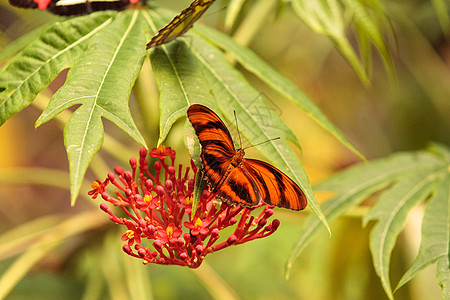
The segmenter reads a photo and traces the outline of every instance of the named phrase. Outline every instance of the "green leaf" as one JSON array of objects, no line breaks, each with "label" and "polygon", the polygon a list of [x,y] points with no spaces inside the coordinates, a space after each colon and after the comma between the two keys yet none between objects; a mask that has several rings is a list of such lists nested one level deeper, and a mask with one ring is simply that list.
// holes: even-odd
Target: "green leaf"
[{"label": "green leaf", "polygon": [[[346,0],[339,2],[336,0],[324,0],[314,1],[292,0],[291,2],[294,11],[305,24],[317,33],[328,36],[333,42],[341,53],[347,60],[363,83],[368,84],[369,80],[364,65],[370,66],[370,60],[369,55],[371,51],[366,42],[370,40],[381,55],[389,74],[393,74],[394,70],[392,60],[385,43],[375,18],[383,14],[383,9],[379,1],[367,1],[363,3],[356,0]],[[361,50],[366,52],[361,53],[363,61],[359,59],[357,54],[346,35],[348,24],[347,20],[349,16],[353,18],[355,28],[358,34],[358,41],[362,43]]]},{"label": "green leaf", "polygon": [[[158,141],[158,145],[163,142],[175,121],[186,115],[186,110],[189,105],[199,101],[206,103],[211,106],[215,101],[205,84],[205,79],[202,67],[189,49],[191,46],[179,41],[186,41],[182,38],[176,41],[152,49],[150,53],[150,58],[155,79],[160,91],[160,136]],[[157,28],[167,23],[166,19],[159,16],[154,12],[146,12],[148,22],[150,27]]]},{"label": "green leaf", "polygon": [[45,31],[40,38],[29,45],[17,56],[6,64],[0,71],[0,125],[4,123],[7,119],[27,106],[31,103],[39,92],[49,85],[52,80],[64,69],[71,66],[77,57],[82,54],[89,39],[111,22],[112,12],[99,12],[87,16],[75,18],[62,22],[57,22]]},{"label": "green leaf", "polygon": [[102,116],[113,122],[139,143],[145,146],[145,142],[133,121],[127,105],[132,87],[138,75],[145,56],[145,47],[144,20],[139,10],[128,10],[118,14],[109,25],[92,39],[87,50],[70,71],[66,83],[55,95],[36,123],[36,127],[49,120],[64,110],[76,104],[82,104],[74,113],[65,127],[64,134],[66,148],[69,160],[71,184],[71,200],[73,205],[77,197],[82,180],[90,161],[98,151],[103,141],[103,131]]},{"label": "green leaf", "polygon": [[[350,209],[356,206],[373,193],[388,185],[398,178],[414,172],[419,172],[429,166],[438,166],[440,162],[436,157],[427,152],[419,152],[417,153],[400,153],[368,163],[360,164],[350,168],[314,186],[315,191],[333,192],[337,195],[326,201],[322,206],[323,213],[327,220],[331,222],[341,216]],[[291,253],[286,265],[286,276],[289,276],[290,271],[294,262],[301,252],[314,238],[320,232],[321,226],[320,221],[314,214],[308,217],[303,226],[302,232],[294,248]]]},{"label": "green leaf", "polygon": [[231,31],[232,28],[235,23],[237,18],[239,14],[242,10],[245,3],[245,0],[230,0],[230,1],[227,7],[226,18],[225,16],[224,27],[228,30],[226,31]]},{"label": "green leaf", "polygon": [[267,0],[263,1],[258,1],[253,3],[251,9],[247,11],[246,15],[242,19],[241,21],[233,33],[233,37],[239,44],[246,45],[250,44],[251,40],[257,35],[261,28],[264,28],[267,24],[268,18],[275,15],[277,11],[279,0]]},{"label": "green leaf", "polygon": [[[450,151],[442,145],[434,145],[427,151],[395,154],[368,164],[359,165],[348,169],[316,185],[315,190],[320,191],[333,191],[336,195],[322,205],[323,211],[328,220],[332,221],[354,207],[374,192],[386,188],[380,199],[372,208],[363,220],[365,224],[370,220],[378,220],[371,233],[371,248],[375,269],[389,298],[393,298],[389,280],[389,268],[390,256],[397,237],[404,225],[407,214],[413,206],[427,198],[446,174],[449,176],[448,159]],[[446,187],[446,194],[436,192],[435,197],[441,199],[441,207],[437,208],[430,202],[431,208],[427,208],[426,217],[435,222],[439,222],[440,225],[429,225],[426,221],[424,224],[430,232],[439,226],[441,231],[435,232],[433,236],[429,233],[422,233],[430,238],[422,242],[422,248],[436,246],[433,242],[437,240],[435,235],[441,233],[440,240],[446,235],[442,246],[448,247],[447,238],[448,222],[447,218],[450,213],[448,209],[448,179],[445,179],[446,183],[442,183],[441,188]],[[320,223],[315,216],[310,216],[305,222],[302,234],[287,264],[287,272],[291,266],[294,259],[307,244],[317,235]],[[448,266],[449,256],[446,251],[445,256],[438,257],[438,279],[443,287],[443,294],[448,296],[449,271]],[[399,285],[407,282],[422,266],[419,262],[416,269],[412,269],[402,280]],[[431,259],[431,255],[426,255],[422,263],[427,259]],[[440,214],[434,213],[440,208]],[[443,225],[446,233],[442,233]],[[392,185],[396,180],[398,184]]]},{"label": "green leaf", "polygon": [[280,136],[282,140],[272,141],[261,145],[257,148],[276,166],[290,176],[304,191],[309,201],[309,206],[320,216],[322,221],[326,224],[312,190],[306,173],[298,158],[285,139],[288,139],[299,145],[295,136],[278,115],[266,105],[263,98],[229,62],[221,51],[190,30],[190,39],[182,38],[152,50],[151,56],[155,77],[161,93],[161,108],[160,143],[165,137],[172,124],[180,117],[185,115],[187,107],[194,103],[201,103],[206,105],[221,116],[224,121],[234,122],[234,110],[238,118],[240,131],[250,144],[255,144]]},{"label": "green leaf", "polygon": [[437,16],[443,32],[446,37],[450,34],[450,18],[448,12],[450,6],[448,2],[449,1],[441,0],[433,0],[431,1]]},{"label": "green leaf", "polygon": [[334,136],[349,149],[364,159],[364,157],[339,131],[328,119],[316,105],[290,81],[284,77],[271,67],[254,53],[248,49],[235,43],[233,39],[209,27],[199,27],[195,30],[219,47],[232,54],[246,69],[254,74],[271,87],[300,107],[304,111],[314,120],[327,131]]},{"label": "green leaf", "polygon": [[46,30],[48,30],[51,24],[47,23],[23,35],[17,39],[10,43],[5,47],[1,49],[0,56],[0,62],[2,62],[8,58],[9,58],[14,55],[18,52],[20,51],[28,45],[38,39],[41,34]]},{"label": "green leaf", "polygon": [[[437,186],[433,196],[429,202],[425,211],[422,227],[422,238],[419,253],[413,264],[403,276],[397,286],[396,291],[410,280],[420,271],[426,267],[438,261],[442,261],[447,267],[442,269],[438,268],[438,277],[446,278],[445,280],[447,283],[441,282],[441,286],[448,290],[448,279],[450,275],[450,271],[448,267],[449,258],[450,251],[449,247],[450,243],[450,175],[448,174]],[[443,296],[448,295],[443,289]]]},{"label": "green leaf", "polygon": [[[363,189],[361,186],[357,189],[348,191],[349,193],[330,199],[320,206],[328,223],[331,223],[350,209],[358,205],[369,196],[378,190],[386,186],[386,182],[380,182],[377,181],[368,183]],[[289,278],[292,267],[295,261],[303,250],[307,246],[311,243],[318,233],[322,230],[321,221],[316,215],[310,215],[303,225],[301,234],[289,256],[285,266],[285,274],[286,278]]]},{"label": "green leaf", "polygon": [[383,194],[380,199],[372,208],[365,217],[365,223],[369,220],[378,220],[377,224],[373,227],[370,237],[370,246],[372,254],[374,267],[389,298],[393,300],[393,296],[390,281],[389,272],[390,256],[398,236],[402,230],[405,224],[407,215],[413,206],[423,201],[427,198],[434,187],[434,183],[436,180],[435,168],[430,170],[416,173],[403,177],[394,187]]},{"label": "green leaf", "polygon": [[450,300],[450,271],[449,273],[450,268],[449,259],[448,255],[442,257],[438,259],[437,268],[437,277],[440,287],[441,285],[442,291],[442,299],[446,300]]},{"label": "green leaf", "polygon": [[436,156],[427,151],[419,151],[417,152],[403,152],[395,153],[385,157],[366,163],[355,165],[315,185],[314,187],[315,191],[332,192],[339,195],[355,190],[364,189],[373,182],[391,182],[396,179],[416,172],[420,172],[430,166],[435,167],[442,165],[442,161]]},{"label": "green leaf", "polygon": [[[369,12],[369,6],[365,6],[357,0],[343,0],[347,7],[353,15],[355,22],[355,28],[358,32],[359,42],[364,44],[370,44],[367,42],[371,41],[380,54],[387,70],[388,70],[392,78],[394,78],[395,70],[393,64],[392,58],[385,42],[375,20],[373,18]],[[375,16],[382,16],[384,12],[379,2],[374,1],[369,5],[375,13]],[[370,64],[370,59],[368,55],[370,55],[370,47],[361,48],[361,54],[364,58],[367,54],[367,59],[364,65]]]},{"label": "green leaf", "polygon": [[336,45],[338,49],[351,65],[363,83],[367,84],[369,80],[365,71],[349,41],[345,35],[345,25],[343,11],[339,3],[335,0],[304,1],[300,0],[294,0],[291,2],[294,11],[305,24],[319,34],[327,35]]}]

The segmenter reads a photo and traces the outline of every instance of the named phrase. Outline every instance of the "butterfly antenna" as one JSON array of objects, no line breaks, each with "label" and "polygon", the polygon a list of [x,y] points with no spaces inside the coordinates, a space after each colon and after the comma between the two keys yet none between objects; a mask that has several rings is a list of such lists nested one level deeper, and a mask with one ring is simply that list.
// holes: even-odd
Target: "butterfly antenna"
[{"label": "butterfly antenna", "polygon": [[235,119],[236,127],[238,133],[239,141],[239,148],[242,148],[242,143],[240,134],[238,126],[237,115],[236,117],[236,112],[234,109],[234,115]]},{"label": "butterfly antenna", "polygon": [[273,138],[259,143],[254,145],[249,146],[244,148],[243,150],[250,148],[255,147],[260,145],[271,141],[280,139],[280,137],[275,137],[277,138]]}]

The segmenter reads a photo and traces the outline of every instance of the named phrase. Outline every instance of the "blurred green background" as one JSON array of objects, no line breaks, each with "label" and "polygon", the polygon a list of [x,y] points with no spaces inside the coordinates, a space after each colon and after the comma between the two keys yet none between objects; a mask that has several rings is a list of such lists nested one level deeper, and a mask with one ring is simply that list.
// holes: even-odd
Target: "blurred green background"
[{"label": "blurred green background", "polygon": [[[196,271],[174,266],[144,265],[121,252],[121,234],[98,208],[98,204],[81,195],[75,207],[70,207],[68,185],[68,165],[63,141],[62,126],[54,120],[34,131],[34,123],[41,112],[37,104],[22,111],[0,127],[0,265],[2,279],[20,277],[20,269],[29,272],[10,293],[8,299],[95,299],[126,298],[167,299],[228,299],[232,297],[243,299],[387,299],[373,268],[368,243],[370,228],[362,228],[360,218],[368,209],[365,205],[332,225],[332,238],[325,232],[297,259],[289,280],[284,279],[284,264],[296,241],[307,212],[296,213],[278,209],[275,216],[281,220],[281,228],[269,238],[226,249],[207,257],[205,264]],[[302,89],[358,149],[369,159],[381,157],[396,151],[421,149],[432,141],[450,145],[450,60],[449,27],[438,14],[448,15],[448,2],[443,11],[437,10],[436,1],[381,1],[387,18],[382,29],[394,62],[396,79],[389,77],[378,54],[373,51],[369,85],[364,85],[330,40],[312,31],[286,6],[280,11],[271,13],[249,43],[249,47],[272,66]],[[302,144],[302,150],[298,152],[312,182],[317,182],[360,160],[286,100],[273,93],[250,74],[248,78],[263,94],[267,101],[291,127]],[[47,12],[14,9],[4,0],[0,3],[0,48],[53,17]],[[393,252],[391,279],[396,283],[412,262],[420,242],[420,225],[423,208],[419,207],[410,214],[406,228]],[[440,295],[433,265],[394,294],[397,299],[439,299]],[[188,164],[189,156],[180,137],[184,124],[184,120],[176,123],[164,145],[177,149],[177,163]],[[203,23],[224,30],[223,22],[228,2],[218,0],[201,19]],[[94,170],[102,170],[104,175],[117,164],[127,167],[128,163],[118,162],[101,150],[92,163]],[[135,143],[130,145],[130,138],[106,121],[104,129],[137,154],[140,146]],[[62,82],[63,76],[38,96],[37,102],[45,103]],[[189,5],[189,1],[154,1],[159,5],[179,11]],[[240,26],[258,1],[247,1],[232,33]],[[50,244],[34,244],[32,251],[25,252],[38,234],[49,234]],[[152,83],[142,88],[148,92],[149,101],[158,105],[156,86]],[[139,129],[158,122],[156,110],[151,112],[151,120],[136,120]],[[146,132],[149,146],[155,146],[157,127]],[[357,48],[354,30],[350,26],[346,33],[353,46]],[[74,220],[67,227],[80,232],[66,235],[62,227],[68,220]],[[98,172],[88,171],[87,182],[98,179]],[[130,104],[133,112],[139,109],[132,97]],[[58,170],[62,173],[45,172],[37,168]],[[258,156],[258,152],[248,150],[248,157]],[[84,196],[89,189],[86,185],[81,192]],[[325,200],[327,195],[317,195],[320,200]],[[147,62],[143,70],[151,68]],[[124,161],[129,153],[123,153]]]}]

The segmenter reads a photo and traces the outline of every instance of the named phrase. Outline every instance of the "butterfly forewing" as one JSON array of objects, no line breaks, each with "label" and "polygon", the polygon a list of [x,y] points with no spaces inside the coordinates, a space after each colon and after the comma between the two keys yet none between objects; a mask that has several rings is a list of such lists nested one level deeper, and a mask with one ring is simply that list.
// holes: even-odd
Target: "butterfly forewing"
[{"label": "butterfly forewing", "polygon": [[157,33],[146,46],[147,49],[167,43],[173,40],[182,35],[192,27],[193,25],[204,13],[213,3],[216,0],[194,0],[189,7],[184,10],[178,15],[172,19],[173,20],[157,32]]},{"label": "butterfly forewing", "polygon": [[213,187],[219,188],[224,180],[226,179],[226,173],[232,158],[236,152],[233,143],[230,133],[224,124],[218,116],[207,108],[201,105],[194,105],[189,106],[188,113],[189,119],[193,126],[202,147],[201,156],[204,171],[209,184],[214,193],[218,190]]},{"label": "butterfly forewing", "polygon": [[225,125],[217,115],[207,107],[195,103],[188,108],[188,117],[193,126],[202,147],[201,156],[204,172],[209,188],[213,193],[217,193],[217,198],[229,204],[251,207],[257,206],[262,201],[267,204],[297,210],[305,209],[307,200],[303,192],[295,182],[275,167],[262,161],[243,158],[245,152],[241,149],[236,151],[230,134]]}]

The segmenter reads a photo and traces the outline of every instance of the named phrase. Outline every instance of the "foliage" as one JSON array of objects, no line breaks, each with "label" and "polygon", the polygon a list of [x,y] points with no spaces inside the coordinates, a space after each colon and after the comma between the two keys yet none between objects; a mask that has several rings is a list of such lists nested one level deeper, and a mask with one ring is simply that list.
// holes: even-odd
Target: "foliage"
[{"label": "foliage", "polygon": [[[37,93],[45,88],[62,69],[72,66],[65,84],[55,95],[36,123],[36,127],[46,122],[65,109],[76,104],[83,104],[73,115],[65,126],[64,137],[70,165],[71,192],[72,206],[77,198],[83,177],[91,160],[101,147],[103,136],[101,117],[107,118],[144,146],[145,142],[134,123],[127,106],[129,95],[143,62],[145,51],[140,45],[145,41],[144,32],[161,27],[165,20],[153,11],[143,10],[130,10],[119,13],[100,12],[54,24],[0,70],[1,89],[0,98],[0,124],[31,103]],[[218,106],[228,120],[232,120],[234,110],[240,117],[241,133],[252,144],[278,136],[285,137],[280,142],[263,144],[259,150],[281,169],[290,174],[306,193],[311,208],[320,216],[320,209],[311,190],[308,178],[299,160],[285,139],[289,139],[299,146],[297,139],[280,118],[269,109],[260,95],[227,61],[225,56],[220,51],[195,34],[190,43],[174,43],[151,51],[151,59],[156,81],[161,91],[161,119],[159,144],[164,140],[172,124],[185,114],[186,108],[192,103],[201,101],[213,109]],[[328,120],[318,108],[296,88],[250,52],[242,49],[229,40],[227,44],[232,46],[238,56],[246,55],[248,66],[266,82],[282,82],[273,86],[283,93],[287,94],[303,108],[320,124],[335,135],[351,149],[357,151]],[[262,118],[268,118],[268,122],[262,122]],[[208,32],[214,39],[214,32]]]},{"label": "foliage", "polygon": [[[223,116],[230,124],[234,124],[234,110],[238,116],[239,130],[250,145],[279,136],[281,140],[259,146],[258,150],[275,165],[290,175],[305,191],[314,214],[306,220],[296,246],[290,255],[286,268],[289,273],[297,256],[317,235],[321,226],[354,210],[366,199],[376,199],[375,193],[382,194],[363,219],[365,224],[376,221],[370,235],[370,246],[375,270],[388,297],[393,299],[390,276],[391,255],[396,241],[404,226],[407,214],[414,206],[421,205],[429,198],[423,219],[421,248],[416,260],[397,285],[397,290],[428,265],[437,263],[437,275],[444,299],[449,299],[448,205],[449,201],[449,150],[444,146],[435,146],[425,151],[399,153],[347,169],[316,185],[314,191],[333,191],[334,196],[319,207],[305,170],[295,151],[300,145],[295,132],[267,104],[255,84],[247,78],[252,76],[302,110],[343,145],[361,157],[360,153],[317,106],[294,83],[287,79],[246,46],[261,28],[266,27],[267,19],[276,9],[283,16],[285,0],[254,1],[230,0],[224,25],[228,35],[208,27],[196,26],[190,30],[188,36],[149,51],[151,66],[160,94],[159,140],[147,142],[159,145],[165,141],[177,120],[185,116],[186,108],[193,103],[203,103]],[[153,9],[131,9],[120,12],[99,12],[84,16],[52,21],[19,38],[1,51],[0,60],[5,63],[0,70],[0,125],[4,123],[33,102],[64,69],[70,68],[66,81],[53,96],[36,122],[36,128],[54,118],[58,120],[71,109],[70,118],[65,119],[64,140],[70,167],[70,176],[58,171],[35,169],[1,170],[0,184],[22,183],[68,187],[70,178],[71,202],[73,206],[80,191],[87,191],[86,170],[99,168],[91,162],[101,147],[110,153],[128,150],[104,133],[102,116],[115,124],[139,144],[146,146],[145,131],[156,130],[155,121],[152,128],[138,129],[139,121],[127,106],[133,87],[148,84],[150,70],[144,68],[148,57],[144,47],[154,33],[171,19],[175,12]],[[387,21],[386,9],[380,1],[336,0],[306,1],[291,0],[292,12],[312,30],[330,39],[364,84],[369,84],[372,70],[372,47],[377,50],[388,73],[395,78],[393,60],[383,37]],[[1,235],[0,260],[5,261],[15,255],[20,255],[0,277],[0,297],[4,297],[41,259],[54,251],[68,239],[103,226],[107,222],[96,213],[86,212],[73,217],[59,215],[28,222]],[[120,261],[114,270],[106,270],[105,266],[117,261],[117,257],[106,257],[115,243],[107,239],[103,248],[86,250],[82,268],[87,284],[84,293],[85,298],[99,297],[106,288],[111,295],[145,298],[152,290],[147,285],[148,274],[137,265],[132,271],[128,262]],[[220,298],[219,289],[231,297],[235,296],[232,289],[212,272],[201,270],[197,275],[213,297]],[[412,72],[435,101],[435,105],[443,116],[449,103],[431,87],[440,80],[445,81],[447,70],[440,70],[439,80],[430,82],[418,71]],[[435,0],[433,4],[443,32],[448,32],[448,9],[444,1]],[[135,92],[139,103],[152,101]],[[121,274],[126,278],[123,285],[114,283]],[[292,242],[292,232],[284,235]],[[421,39],[410,38],[417,44]]]},{"label": "foliage", "polygon": [[[332,192],[334,196],[323,204],[322,208],[328,221],[333,221],[375,193],[381,192],[379,199],[365,216],[363,220],[365,225],[372,220],[377,222],[370,234],[370,245],[375,269],[389,298],[393,299],[389,275],[390,257],[396,241],[405,224],[407,214],[415,206],[431,197],[423,218],[421,250],[415,262],[397,285],[397,289],[406,283],[418,272],[430,264],[438,262],[438,277],[443,290],[443,295],[449,294],[445,291],[448,286],[449,270],[447,266],[450,253],[448,246],[449,238],[448,216],[450,199],[449,188],[450,164],[450,149],[437,145],[426,151],[393,154],[388,157],[379,159],[368,164],[359,165],[348,169],[316,185],[314,190]],[[288,273],[294,260],[316,235],[320,227],[320,223],[316,216],[310,216],[305,222],[303,231],[297,244],[288,262]]]}]

